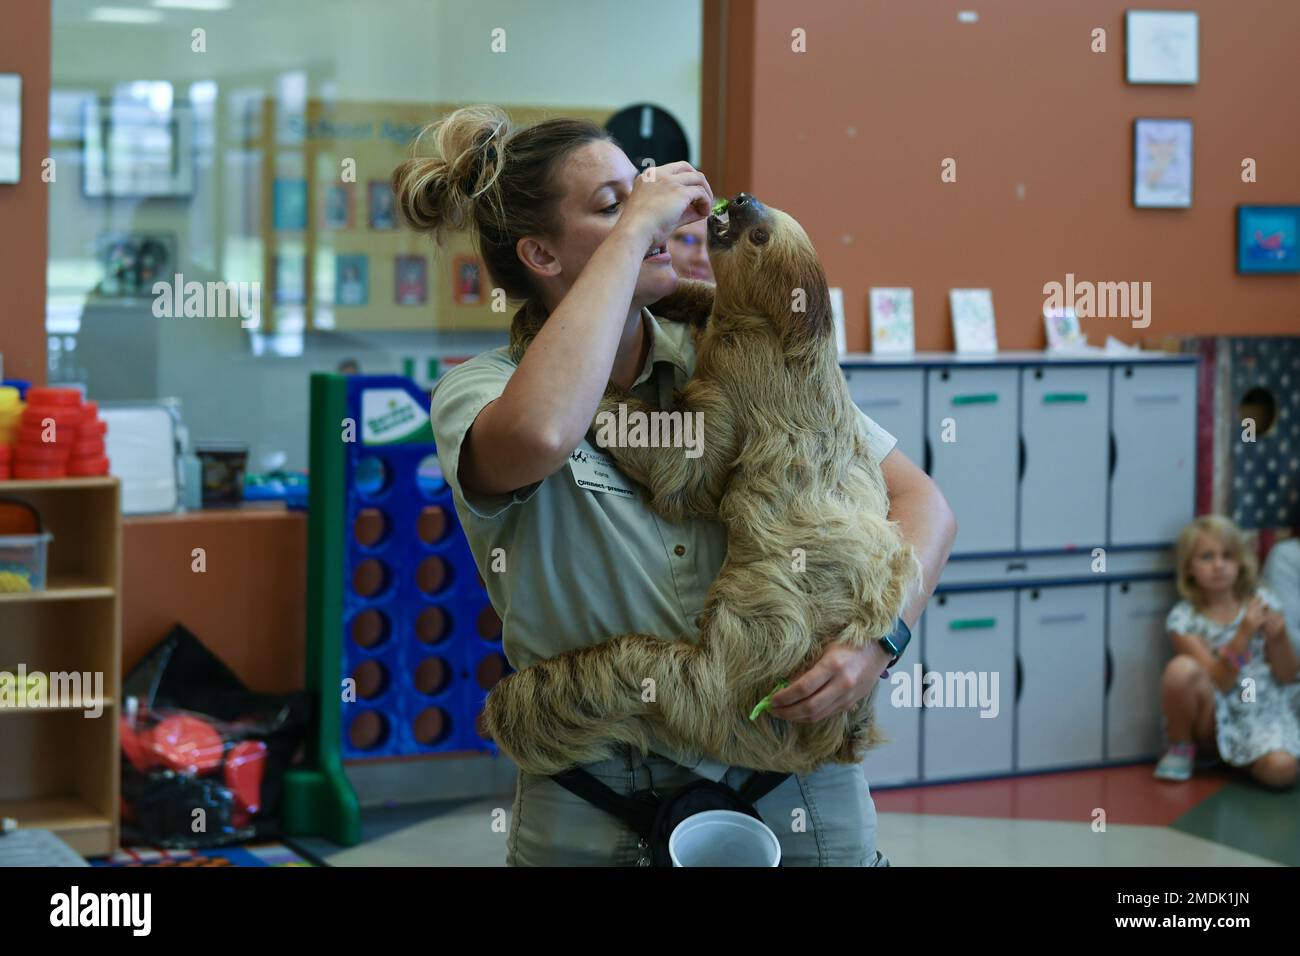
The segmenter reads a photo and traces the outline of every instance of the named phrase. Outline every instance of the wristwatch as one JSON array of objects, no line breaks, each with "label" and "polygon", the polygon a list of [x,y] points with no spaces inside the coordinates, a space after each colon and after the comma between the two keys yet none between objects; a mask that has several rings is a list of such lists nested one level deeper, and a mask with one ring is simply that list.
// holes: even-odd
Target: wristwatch
[{"label": "wristwatch", "polygon": [[886,668],[886,672],[896,664],[906,649],[911,639],[911,630],[902,619],[898,618],[892,631],[887,635],[879,639],[879,641],[891,658]]}]

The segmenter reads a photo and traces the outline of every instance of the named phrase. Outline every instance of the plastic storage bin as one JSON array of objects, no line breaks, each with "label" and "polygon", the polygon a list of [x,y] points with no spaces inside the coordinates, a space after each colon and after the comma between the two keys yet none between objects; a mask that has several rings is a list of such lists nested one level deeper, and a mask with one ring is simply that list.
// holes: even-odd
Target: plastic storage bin
[{"label": "plastic storage bin", "polygon": [[26,535],[0,535],[0,593],[9,593],[44,590],[46,585],[47,547],[53,536],[47,532]]}]

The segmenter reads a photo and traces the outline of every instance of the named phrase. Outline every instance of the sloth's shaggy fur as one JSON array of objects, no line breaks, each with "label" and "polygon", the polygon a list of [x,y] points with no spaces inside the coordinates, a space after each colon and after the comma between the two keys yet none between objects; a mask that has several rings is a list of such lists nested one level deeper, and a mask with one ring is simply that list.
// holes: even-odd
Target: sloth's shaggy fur
[{"label": "sloth's shaggy fur", "polygon": [[[887,633],[920,577],[920,564],[887,515],[889,502],[879,462],[871,459],[863,427],[838,364],[826,279],[811,242],[796,220],[747,196],[730,206],[729,223],[711,216],[709,246],[717,286],[682,280],[675,294],[655,306],[657,316],[694,323],[698,362],[693,377],[675,397],[677,410],[703,413],[703,455],[688,459],[681,448],[609,447],[621,470],[646,488],[651,508],[669,521],[716,516],[727,528],[727,558],[710,591],[695,635],[626,634],[531,665],[501,681],[488,697],[485,723],[495,741],[527,772],[546,774],[609,757],[619,744],[647,751],[656,738],[682,753],[755,769],[804,773],[827,761],[855,762],[880,740],[873,718],[874,692],[849,712],[814,723],[790,723],[766,713],[750,722],[749,711],[783,679],[792,680],[808,669],[834,641],[859,648]],[[545,317],[527,306],[516,315],[510,341],[518,360]],[[612,387],[601,402],[601,411],[656,409]]]}]

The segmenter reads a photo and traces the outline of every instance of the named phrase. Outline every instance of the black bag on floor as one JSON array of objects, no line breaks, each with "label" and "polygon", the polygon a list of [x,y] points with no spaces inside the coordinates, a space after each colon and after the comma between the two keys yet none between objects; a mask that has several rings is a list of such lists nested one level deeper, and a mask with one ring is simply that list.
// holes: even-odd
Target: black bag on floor
[{"label": "black bag on floor", "polygon": [[[122,795],[133,823],[124,820],[124,835],[167,847],[210,847],[245,840],[270,838],[279,834],[278,814],[283,775],[304,742],[310,725],[311,699],[304,690],[286,694],[259,693],[251,690],[193,634],[178,623],[123,679],[123,698],[134,698],[142,734],[164,715],[188,714],[210,721],[222,738],[229,761],[236,745],[265,746],[265,765],[260,784],[260,806],[247,821],[238,824],[231,791],[214,773],[198,774],[160,768],[141,771],[123,754]],[[201,833],[194,833],[190,820],[195,807],[204,810],[207,825]]]}]

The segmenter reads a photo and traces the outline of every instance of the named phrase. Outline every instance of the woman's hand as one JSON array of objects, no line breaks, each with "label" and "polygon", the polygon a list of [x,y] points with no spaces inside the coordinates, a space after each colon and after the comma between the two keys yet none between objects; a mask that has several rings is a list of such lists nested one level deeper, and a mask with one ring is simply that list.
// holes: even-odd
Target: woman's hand
[{"label": "woman's hand", "polygon": [[684,160],[652,167],[635,177],[632,189],[616,228],[633,229],[644,235],[649,246],[664,242],[681,226],[708,216],[713,204],[713,194],[706,177]]},{"label": "woman's hand", "polygon": [[873,641],[863,649],[841,644],[830,644],[814,666],[772,698],[770,714],[781,719],[796,722],[815,722],[850,710],[870,693],[891,660],[880,643]]}]

